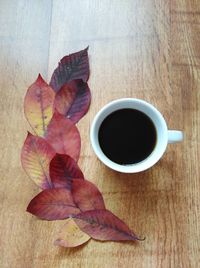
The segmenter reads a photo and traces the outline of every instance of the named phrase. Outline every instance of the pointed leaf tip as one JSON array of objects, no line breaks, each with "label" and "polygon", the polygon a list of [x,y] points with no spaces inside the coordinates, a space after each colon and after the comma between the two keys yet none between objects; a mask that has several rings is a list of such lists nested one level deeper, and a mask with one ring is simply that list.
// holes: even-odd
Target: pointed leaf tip
[{"label": "pointed leaf tip", "polygon": [[79,227],[83,232],[85,232],[93,238],[98,240],[105,241],[109,240],[116,241],[128,241],[140,240],[129,228],[125,223],[112,213],[110,211],[106,210],[92,210],[88,211],[82,212],[79,214],[73,216],[74,220]]},{"label": "pointed leaf tip", "polygon": [[48,86],[48,85],[40,73],[39,73],[37,78],[35,82],[37,84],[42,87],[47,86]]},{"label": "pointed leaf tip", "polygon": [[58,92],[62,86],[70,81],[77,79],[81,79],[86,82],[88,80],[89,76],[89,67],[88,52],[88,48],[85,49],[75,53],[70,54],[62,58],[54,72],[51,78],[50,85],[56,92]]},{"label": "pointed leaf tip", "polygon": [[27,131],[27,137],[33,136],[33,134],[31,132]]},{"label": "pointed leaf tip", "polygon": [[42,79],[40,80],[45,80],[41,77],[43,76],[39,73],[37,79],[37,80]]}]

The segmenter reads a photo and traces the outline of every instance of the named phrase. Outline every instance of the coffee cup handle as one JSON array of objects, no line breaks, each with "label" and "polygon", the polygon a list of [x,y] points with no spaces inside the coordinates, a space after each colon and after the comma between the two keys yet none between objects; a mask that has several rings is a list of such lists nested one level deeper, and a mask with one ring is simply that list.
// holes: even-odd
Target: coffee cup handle
[{"label": "coffee cup handle", "polygon": [[168,130],[168,143],[175,143],[183,141],[183,133],[182,131],[174,130]]}]

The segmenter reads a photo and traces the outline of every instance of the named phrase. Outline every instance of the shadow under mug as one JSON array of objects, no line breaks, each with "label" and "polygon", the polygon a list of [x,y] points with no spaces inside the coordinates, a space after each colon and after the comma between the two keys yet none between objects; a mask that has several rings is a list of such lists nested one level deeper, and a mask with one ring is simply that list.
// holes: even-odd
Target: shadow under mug
[{"label": "shadow under mug", "polygon": [[[131,98],[123,98],[111,102],[104,106],[96,115],[92,123],[90,131],[90,138],[93,149],[98,158],[107,166],[113,170],[125,173],[134,173],[143,171],[151,167],[158,162],[163,155],[167,147],[167,143],[174,143],[179,142],[183,140],[183,132],[176,130],[168,130],[166,122],[161,113],[152,105],[143,100],[139,99]],[[149,156],[140,162],[132,164],[125,165],[121,165],[114,162],[107,157],[103,152],[100,146],[98,136],[100,127],[105,118],[112,113],[121,109],[135,109],[142,112],[148,116],[153,123],[156,131],[157,137],[157,141],[155,146],[153,150]]]}]

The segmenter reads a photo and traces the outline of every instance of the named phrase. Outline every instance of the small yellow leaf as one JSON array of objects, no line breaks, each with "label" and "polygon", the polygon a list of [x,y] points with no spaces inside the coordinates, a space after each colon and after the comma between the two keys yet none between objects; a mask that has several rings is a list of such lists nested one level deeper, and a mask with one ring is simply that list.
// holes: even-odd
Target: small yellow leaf
[{"label": "small yellow leaf", "polygon": [[70,219],[67,219],[65,224],[62,228],[58,235],[58,237],[55,241],[54,244],[59,246],[68,247],[76,247],[87,242],[90,238],[90,236],[85,233],[79,229],[79,228],[72,218],[68,218]]}]

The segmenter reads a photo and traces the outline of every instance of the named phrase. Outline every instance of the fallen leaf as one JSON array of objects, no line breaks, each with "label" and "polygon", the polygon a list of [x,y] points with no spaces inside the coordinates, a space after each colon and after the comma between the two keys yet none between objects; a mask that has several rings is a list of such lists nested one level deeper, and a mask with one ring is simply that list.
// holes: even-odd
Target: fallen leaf
[{"label": "fallen leaf", "polygon": [[64,57],[59,63],[52,76],[50,86],[46,83],[40,75],[34,83],[29,87],[25,97],[24,106],[25,115],[33,130],[37,135],[36,137],[29,133],[24,143],[21,154],[21,158],[22,166],[35,183],[44,190],[32,199],[27,208],[28,212],[42,219],[49,220],[59,220],[68,219],[53,244],[65,247],[76,247],[88,241],[91,237],[95,239],[104,241],[111,240],[115,241],[132,240],[142,240],[134,233],[129,228],[126,224],[112,213],[106,209],[102,195],[96,186],[92,183],[84,179],[84,176],[77,164],[80,154],[81,141],[79,132],[75,124],[87,113],[91,99],[91,93],[87,83],[89,76],[88,48]]},{"label": "fallen leaf", "polygon": [[81,79],[86,82],[88,80],[89,76],[89,71],[88,50],[88,46],[87,48],[78,52],[69,55],[62,58],[57,68],[55,69],[53,74],[51,78],[50,85],[56,92],[59,91],[62,86],[68,82],[72,80],[79,79]]},{"label": "fallen leaf", "polygon": [[72,218],[70,218],[66,220],[66,223],[62,228],[58,235],[58,237],[55,241],[54,244],[60,246],[67,247],[76,247],[85,243],[90,239],[90,236],[80,230],[80,229],[77,225]]},{"label": "fallen leaf", "polygon": [[27,137],[24,143],[21,153],[21,159],[22,165],[24,169],[29,176],[39,187],[43,189],[50,188],[52,187],[51,181],[49,175],[49,166],[50,162],[55,154],[55,152],[53,148],[42,138],[37,136],[35,136],[30,133],[28,133]]},{"label": "fallen leaf", "polygon": [[86,180],[83,180],[77,179],[72,181],[72,194],[75,204],[79,207],[81,211],[93,210],[98,209],[105,209],[105,206],[104,201],[102,195],[96,186],[92,183]]},{"label": "fallen leaf", "polygon": [[109,240],[117,241],[130,240],[140,240],[129,228],[125,223],[108,210],[91,210],[89,211],[81,212],[81,213],[73,216],[74,220],[81,230],[86,233],[90,236],[95,239],[104,241]]},{"label": "fallen leaf", "polygon": [[84,176],[74,159],[67,155],[60,154],[56,154],[50,163],[50,175],[53,186],[53,187],[58,188],[66,188],[70,190],[71,189],[72,179],[77,179],[77,178],[81,180],[84,179]]},{"label": "fallen leaf", "polygon": [[28,121],[35,133],[39,136],[44,136],[47,128],[47,126],[50,121],[52,117],[53,111],[53,105],[55,96],[55,92],[53,90],[43,79],[39,73],[39,75],[37,79],[28,89],[25,97],[24,104],[24,109],[25,115]]},{"label": "fallen leaf", "polygon": [[66,118],[62,115],[55,111],[51,120],[48,126],[47,131],[45,137],[46,141],[52,146],[57,153],[62,154],[66,154],[70,156],[76,161],[79,159],[81,143],[80,135],[78,130],[76,126],[72,123],[72,121]]},{"label": "fallen leaf", "polygon": [[75,123],[77,123],[87,112],[88,111],[91,99],[91,95],[90,90],[87,84],[82,80],[74,80],[70,82],[62,86],[62,87],[57,93],[55,99],[54,106],[57,111],[65,116]]},{"label": "fallen leaf", "polygon": [[72,195],[71,195],[70,191],[64,188],[55,188],[53,189],[48,189],[44,190],[32,199],[27,208],[27,211],[32,214],[42,219],[49,220],[54,220],[65,219],[69,217],[74,214],[78,214],[80,211],[76,206],[73,201]]}]

